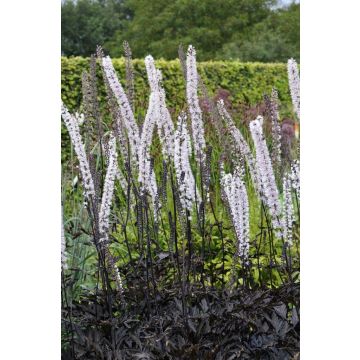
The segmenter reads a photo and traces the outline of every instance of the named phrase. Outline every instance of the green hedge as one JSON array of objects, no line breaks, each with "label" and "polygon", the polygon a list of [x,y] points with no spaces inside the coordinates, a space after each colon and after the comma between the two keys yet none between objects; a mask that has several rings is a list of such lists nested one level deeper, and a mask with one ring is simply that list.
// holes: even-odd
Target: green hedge
[{"label": "green hedge", "polygon": [[[246,102],[254,105],[261,101],[264,93],[269,93],[274,85],[278,89],[282,115],[290,115],[292,111],[290,95],[288,85],[286,64],[250,63],[241,63],[237,61],[213,61],[198,63],[198,69],[210,95],[214,94],[218,88],[227,89],[231,95],[230,100],[235,107],[241,102]],[[62,57],[61,90],[62,99],[71,111],[79,110],[82,101],[81,86],[81,75],[84,70],[89,70],[89,58],[74,57],[68,58]],[[175,115],[183,108],[185,101],[185,83],[179,61],[156,60],[156,66],[163,72],[163,83],[166,93],[167,104],[174,120],[176,119]],[[133,63],[135,75],[135,115],[142,123],[148,106],[149,89],[144,62],[143,60],[135,59]],[[62,126],[62,159],[65,163],[69,158],[69,138],[65,126]],[[113,59],[114,66],[119,75],[121,83],[125,86],[125,65],[124,58]],[[100,67],[98,67],[98,82],[100,103],[102,108],[106,106],[104,86]]]},{"label": "green hedge", "polygon": [[[288,106],[291,102],[288,86],[286,64],[250,63],[241,63],[237,61],[212,61],[198,63],[198,70],[204,81],[210,94],[214,94],[216,90],[220,88],[228,90],[231,95],[230,99],[234,105],[244,101],[255,104],[261,100],[264,93],[269,93],[274,85],[278,89],[281,102],[283,106]],[[61,82],[62,101],[72,110],[77,110],[81,103],[81,75],[83,71],[89,69],[89,59],[79,57],[61,58],[62,67]],[[168,107],[177,109],[183,105],[185,98],[185,84],[179,61],[175,60],[170,61],[162,60],[156,60],[156,66],[163,72],[163,83],[166,91]],[[136,59],[133,63],[135,74],[135,107],[146,109],[149,92],[144,61]],[[124,58],[113,59],[114,66],[120,77],[120,81],[125,85],[125,67]],[[99,68],[100,99],[104,97],[104,88],[101,82],[101,73]]]}]

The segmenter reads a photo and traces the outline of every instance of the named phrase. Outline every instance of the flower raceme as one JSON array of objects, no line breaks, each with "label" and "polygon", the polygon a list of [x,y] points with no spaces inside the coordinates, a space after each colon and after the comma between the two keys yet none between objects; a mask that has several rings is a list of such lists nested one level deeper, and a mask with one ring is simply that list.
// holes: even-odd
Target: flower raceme
[{"label": "flower raceme", "polygon": [[110,213],[112,201],[114,190],[114,186],[115,180],[118,170],[117,157],[115,137],[110,132],[110,138],[108,144],[108,153],[109,151],[108,165],[105,178],[101,203],[99,214],[99,222],[100,242],[108,240],[109,220]]},{"label": "flower raceme", "polygon": [[281,229],[281,224],[280,220],[281,213],[281,209],[278,190],[276,185],[275,178],[269,153],[263,133],[263,118],[259,115],[257,119],[250,122],[250,130],[252,138],[254,142],[256,153],[256,164],[258,173],[262,184],[264,201],[268,208],[272,219],[272,224],[275,229]]},{"label": "flower raceme", "polygon": [[134,163],[137,164],[137,158],[138,148],[140,141],[139,129],[129,102],[127,97],[121,84],[118,79],[110,57],[107,56],[102,58],[102,63],[103,69],[110,87],[118,103],[120,110],[120,112],[126,128],[130,145],[130,149]]},{"label": "flower raceme", "polygon": [[240,131],[235,125],[230,115],[227,111],[224,105],[224,102],[221,98],[217,103],[217,107],[220,115],[224,121],[229,132],[235,145],[236,153],[244,157],[247,164],[249,168],[250,174],[256,190],[260,196],[263,192],[261,180],[259,176],[257,166],[256,168],[256,163],[250,148]]},{"label": "flower raceme", "polygon": [[108,148],[108,164],[105,178],[101,203],[98,219],[99,221],[100,244],[104,250],[105,258],[108,267],[119,292],[122,293],[123,289],[122,280],[119,271],[109,250],[109,238],[108,240],[109,232],[109,220],[111,207],[114,191],[115,180],[117,176],[118,172],[116,145],[116,140],[111,132],[110,136],[107,148]]},{"label": "flower raceme", "polygon": [[[114,190],[114,182],[118,172],[116,145],[114,136],[110,132],[110,139],[107,147],[108,151],[107,168],[102,197],[98,218],[99,233],[100,237],[99,241],[104,250],[107,264],[119,291],[122,292],[122,284],[118,268],[117,268],[108,248],[108,241],[109,219],[111,206]],[[80,133],[78,119],[69,113],[69,112],[64,104],[62,103],[61,114],[67,128],[80,165],[80,170],[83,180],[85,191],[85,195],[89,198],[95,195],[94,184],[89,165]],[[65,240],[63,232],[63,223],[62,226],[62,257],[63,269],[64,267],[65,255],[64,250]]]},{"label": "flower raceme", "polygon": [[287,65],[288,70],[288,74],[289,86],[292,100],[294,111],[300,120],[300,81],[297,63],[294,59],[289,59]]},{"label": "flower raceme", "polygon": [[292,186],[291,175],[286,173],[283,179],[283,192],[284,196],[283,215],[283,236],[286,243],[291,246],[292,244],[292,232],[294,217],[294,212],[292,200],[291,190]]},{"label": "flower raceme", "polygon": [[[126,193],[128,186],[127,180],[122,172],[119,167],[117,167],[116,172],[115,179],[118,180],[121,187],[124,192]],[[109,150],[108,145],[110,144],[106,144],[103,142],[102,144],[103,148],[103,152],[105,156],[106,164],[107,167],[109,163]],[[121,150],[121,145],[120,148]]]},{"label": "flower raceme", "polygon": [[174,150],[174,125],[171,118],[170,114],[166,106],[165,95],[165,91],[161,85],[161,81],[162,77],[160,70],[156,69],[153,57],[149,54],[145,59],[145,64],[147,72],[151,93],[154,94],[154,105],[156,108],[156,119],[155,119],[158,130],[158,133],[162,148],[162,152],[165,158],[172,159]]},{"label": "flower raceme", "polygon": [[92,177],[88,160],[86,154],[84,146],[82,140],[79,127],[78,119],[73,116],[62,102],[61,109],[61,115],[69,133],[76,154],[79,161],[80,168],[80,172],[83,179],[85,193],[88,198],[95,195],[94,182]]},{"label": "flower raceme", "polygon": [[268,109],[270,113],[271,122],[272,138],[273,143],[271,156],[274,166],[281,164],[281,128],[279,122],[279,108],[278,91],[273,87],[270,98],[266,95],[265,100]]},{"label": "flower raceme", "polygon": [[221,183],[224,200],[227,203],[238,242],[237,251],[244,264],[246,264],[248,260],[249,248],[249,206],[247,192],[245,185],[243,181],[240,169],[237,167],[234,174],[229,173],[226,175],[221,164]]},{"label": "flower raceme", "polygon": [[187,129],[186,122],[187,118],[183,111],[178,118],[177,128],[175,132],[174,157],[174,163],[176,174],[177,181],[179,186],[180,200],[183,210],[191,211],[193,204],[195,200],[195,182],[193,174],[190,166],[189,157],[191,153],[191,148],[190,137]]},{"label": "flower raceme", "polygon": [[191,44],[188,49],[187,55],[186,66],[186,81],[186,94],[189,111],[191,119],[193,143],[195,152],[196,159],[199,166],[205,163],[205,154],[204,150],[206,146],[205,142],[203,121],[202,120],[202,112],[199,105],[199,101],[197,93],[198,81],[198,76],[196,64],[196,52],[194,47]]},{"label": "flower raceme", "polygon": [[157,109],[156,102],[156,93],[151,93],[149,101],[149,104],[142,130],[140,146],[138,151],[139,167],[139,174],[138,178],[141,188],[141,193],[144,194],[147,192],[149,193],[152,199],[154,207],[154,215],[156,218],[157,208],[156,210],[157,194],[157,186],[154,171],[151,164],[150,153],[150,145],[151,145]]},{"label": "flower raceme", "polygon": [[[112,118],[114,122],[114,130],[120,146],[120,151],[123,159],[129,159],[129,155],[128,142],[126,134],[126,127],[124,119],[123,121],[121,110],[119,106],[118,101],[113,92],[109,82],[108,77],[105,72],[104,66],[102,66],[102,71],[107,99],[110,113]],[[102,60],[104,56],[101,46],[97,48],[98,57],[102,65]]]},{"label": "flower raceme", "polygon": [[[175,131],[173,122],[170,115],[169,111],[166,106],[165,97],[165,92],[163,88],[160,88],[159,93],[159,119],[158,130],[159,136],[162,146],[162,151],[165,158],[173,159],[174,147],[174,131]],[[159,71],[159,77],[161,77],[161,73]]]},{"label": "flower raceme", "polygon": [[149,175],[150,169],[150,155],[149,153],[152,140],[155,123],[156,112],[157,108],[155,103],[156,99],[156,94],[152,93],[150,95],[148,108],[143,125],[142,130],[141,137],[141,141],[138,149],[139,167],[139,182],[145,186],[147,185],[146,181],[147,181]]},{"label": "flower raceme", "polygon": [[152,142],[154,127],[159,118],[159,84],[156,70],[152,56],[145,57],[146,70],[151,91],[149,99],[149,103],[143,126],[142,128],[141,139],[138,151],[139,167],[139,174],[138,178],[141,188],[141,193],[144,194],[148,192],[151,196],[154,207],[154,213],[155,219],[157,214],[156,204],[157,204],[158,193],[154,170],[152,169],[150,154],[150,147]]}]

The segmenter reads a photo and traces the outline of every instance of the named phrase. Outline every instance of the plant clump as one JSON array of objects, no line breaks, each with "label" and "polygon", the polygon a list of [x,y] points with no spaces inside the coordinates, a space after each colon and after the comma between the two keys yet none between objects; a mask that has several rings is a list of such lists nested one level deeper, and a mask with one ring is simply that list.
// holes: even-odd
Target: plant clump
[{"label": "plant clump", "polygon": [[[276,89],[264,97],[265,106],[256,108],[254,118],[244,121],[227,100],[209,95],[196,66],[195,48],[190,45],[186,54],[179,49],[186,85],[186,103],[176,115],[168,108],[164,84],[167,80],[150,55],[145,58],[146,70],[150,95],[146,106],[139,108],[134,107],[134,77],[130,46],[125,42],[127,88],[123,87],[110,57],[105,55],[100,47],[90,61],[90,72],[83,73],[83,114],[73,114],[62,103],[61,116],[69,133],[73,150],[70,162],[63,164],[62,281],[62,309],[63,359],[292,359],[299,354],[300,186],[299,138],[292,136],[284,152],[279,100]],[[289,78],[294,110],[294,124],[299,122],[299,79],[296,64],[292,59],[289,63]],[[97,66],[105,84],[107,104],[99,104]]]}]

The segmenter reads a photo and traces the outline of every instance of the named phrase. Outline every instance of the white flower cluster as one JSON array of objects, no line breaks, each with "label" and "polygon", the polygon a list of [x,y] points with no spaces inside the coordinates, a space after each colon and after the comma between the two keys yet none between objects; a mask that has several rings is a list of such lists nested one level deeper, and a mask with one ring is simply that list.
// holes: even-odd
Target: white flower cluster
[{"label": "white flower cluster", "polygon": [[[162,146],[162,150],[164,157],[171,159],[173,158],[174,148],[174,131],[175,131],[173,122],[171,116],[167,107],[166,108],[165,93],[164,89],[160,87],[159,94],[159,115],[158,130],[159,136]],[[159,70],[159,77],[161,80],[161,74]]]},{"label": "white flower cluster", "polygon": [[102,63],[104,72],[111,88],[120,108],[120,112],[128,135],[132,157],[135,164],[137,164],[137,159],[138,147],[140,143],[139,129],[137,124],[129,102],[121,84],[118,79],[110,57],[107,56],[102,58]]},{"label": "white flower cluster", "polygon": [[205,152],[204,150],[206,146],[205,142],[203,121],[202,120],[202,113],[200,108],[199,103],[197,92],[198,80],[198,76],[196,64],[196,52],[194,47],[190,45],[187,53],[186,68],[187,80],[186,87],[186,91],[187,101],[192,122],[192,134],[195,153],[196,159],[199,167],[201,163],[205,164]]},{"label": "white flower cluster", "polygon": [[264,200],[269,209],[270,214],[272,218],[272,224],[275,229],[281,229],[280,217],[281,213],[281,209],[278,190],[276,185],[275,178],[268,150],[263,133],[263,118],[259,115],[257,119],[250,122],[250,130],[255,147],[256,153],[256,164],[263,189]]},{"label": "white flower cluster", "polygon": [[152,140],[153,131],[155,123],[156,114],[157,108],[155,103],[156,99],[155,100],[156,96],[155,92],[150,94],[149,104],[142,130],[141,138],[141,142],[139,148],[138,156],[139,160],[139,174],[138,178],[140,185],[142,194],[144,194],[146,190],[150,195],[152,199],[154,207],[154,215],[156,219],[157,208],[156,210],[157,192],[158,194],[156,180],[154,171],[151,165],[150,152],[150,147]]},{"label": "white flower cluster", "polygon": [[114,265],[115,279],[117,287],[117,290],[121,293],[119,294],[123,294],[123,285],[119,270],[116,266],[115,263]]},{"label": "white flower cluster", "polygon": [[248,259],[249,249],[249,206],[247,192],[245,185],[242,179],[241,169],[237,168],[233,174],[226,174],[221,165],[221,183],[224,196],[229,208],[232,222],[234,227],[238,242],[238,255],[246,265]]},{"label": "white flower cluster", "polygon": [[124,121],[122,120],[121,113],[119,109],[117,109],[115,116],[116,132],[116,136],[117,136],[120,147],[120,152],[124,160],[127,161],[128,157],[128,141],[126,135],[126,129],[124,125]]},{"label": "white flower cluster", "polygon": [[100,242],[107,242],[108,238],[109,223],[109,219],[111,206],[114,190],[114,183],[118,170],[116,144],[115,138],[111,133],[108,145],[109,156],[108,161],[108,165],[104,183],[103,191],[99,213],[99,222]]},{"label": "white flower cluster", "polygon": [[145,63],[150,86],[153,96],[154,102],[156,109],[156,122],[158,130],[159,138],[161,142],[163,155],[168,158],[173,158],[174,146],[174,125],[171,118],[170,114],[166,106],[166,102],[165,91],[161,85],[162,75],[160,70],[156,69],[153,57],[150,55],[145,58]]},{"label": "white flower cluster", "polygon": [[123,294],[123,287],[121,277],[119,271],[109,250],[108,240],[109,230],[109,220],[111,207],[114,191],[115,180],[119,174],[119,170],[117,162],[118,157],[116,150],[116,140],[112,133],[110,133],[109,140],[107,146],[108,153],[107,164],[107,169],[104,184],[98,219],[99,225],[100,240],[99,241],[105,252],[105,256],[107,265],[119,292]]},{"label": "white flower cluster", "polygon": [[187,117],[183,111],[178,118],[177,128],[175,132],[175,137],[174,162],[176,174],[177,181],[179,186],[180,200],[182,206],[184,210],[191,211],[193,204],[195,200],[195,182],[193,174],[190,166],[189,157],[191,153],[191,148],[190,137],[187,128],[186,123]]},{"label": "white flower cluster", "polygon": [[84,188],[86,196],[89,197],[95,195],[94,184],[92,176],[90,171],[90,167],[87,159],[85,149],[81,137],[78,121],[68,110],[62,102],[61,109],[61,115],[69,133],[75,152],[79,161],[81,175],[83,179]]},{"label": "white flower cluster", "polygon": [[287,64],[289,85],[292,101],[294,110],[300,120],[300,81],[297,63],[294,59],[289,59]]},{"label": "white flower cluster", "polygon": [[294,210],[293,206],[291,190],[292,184],[291,178],[289,174],[285,174],[283,181],[283,192],[284,196],[283,215],[283,236],[286,243],[292,246],[292,232],[294,217]]},{"label": "white flower cluster", "polygon": [[[121,187],[126,194],[127,191],[128,185],[126,180],[122,172],[119,167],[117,167],[116,172],[115,179],[118,180]],[[108,144],[106,144],[103,140],[102,142],[102,146],[103,152],[105,155],[106,162],[106,166],[108,166],[109,162],[109,153]]]},{"label": "white flower cluster", "polygon": [[250,148],[240,131],[235,125],[230,115],[225,108],[224,102],[221,98],[217,103],[217,107],[220,115],[224,121],[235,144],[237,152],[244,157],[249,168],[250,174],[256,190],[259,195],[263,194],[262,184],[260,180],[256,163]]},{"label": "white flower cluster", "polygon": [[298,199],[300,199],[300,164],[299,160],[294,160],[291,165],[291,176],[290,174],[293,189],[296,191],[296,196],[297,194]]}]

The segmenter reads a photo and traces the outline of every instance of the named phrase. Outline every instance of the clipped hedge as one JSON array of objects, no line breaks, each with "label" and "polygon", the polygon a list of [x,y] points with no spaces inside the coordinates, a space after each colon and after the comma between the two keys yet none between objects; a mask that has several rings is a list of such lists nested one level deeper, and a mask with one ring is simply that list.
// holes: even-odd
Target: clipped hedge
[{"label": "clipped hedge", "polygon": [[[286,64],[278,63],[271,64],[267,63],[241,63],[237,61],[211,61],[198,63],[198,70],[205,83],[210,94],[214,94],[218,88],[227,89],[231,95],[230,99],[234,105],[240,102],[247,102],[253,105],[262,100],[263,93],[269,93],[274,85],[278,90],[280,99],[283,105],[287,106],[291,101],[288,86]],[[89,70],[89,58],[74,57],[68,58],[62,56],[61,63],[62,68],[61,79],[61,91],[62,99],[70,110],[77,110],[81,103],[81,75],[84,70]],[[179,60],[168,61],[160,59],[156,61],[156,66],[163,72],[163,82],[166,92],[168,106],[177,111],[185,102],[185,84]],[[146,109],[149,92],[144,61],[136,58],[133,62],[135,77],[135,107]],[[119,75],[121,83],[125,86],[125,63],[123,58],[113,59],[114,66]],[[101,80],[101,72],[99,68],[99,90],[100,98],[104,99],[104,87]]]}]

